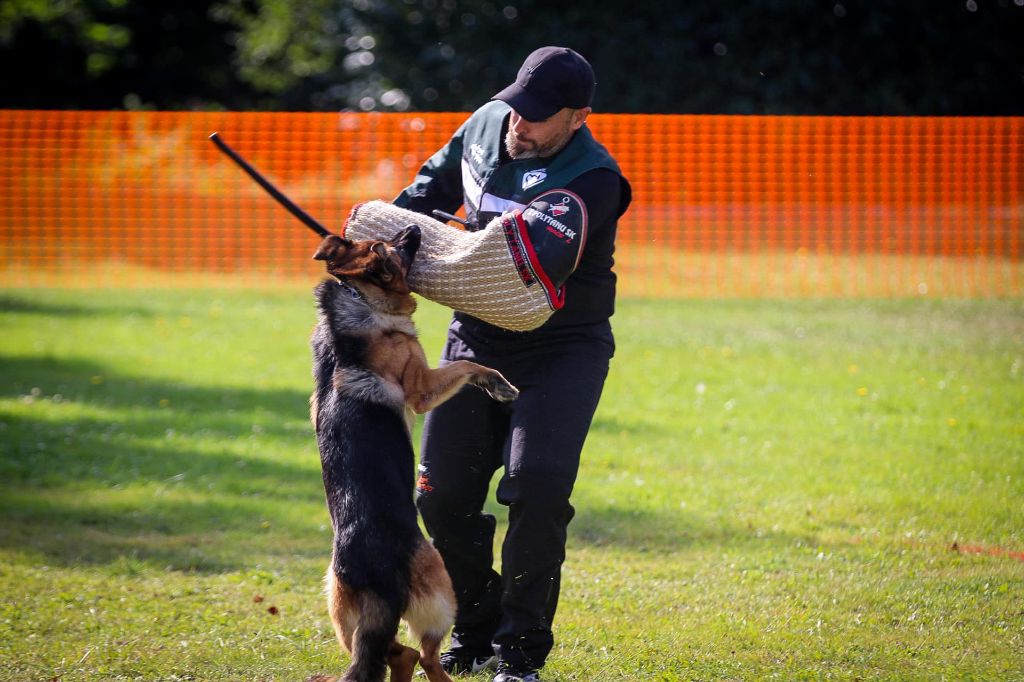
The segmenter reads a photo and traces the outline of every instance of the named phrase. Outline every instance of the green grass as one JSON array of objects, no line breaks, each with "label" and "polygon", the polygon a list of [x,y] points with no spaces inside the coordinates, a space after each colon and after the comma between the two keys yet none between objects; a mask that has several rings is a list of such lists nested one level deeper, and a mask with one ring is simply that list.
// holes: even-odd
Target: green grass
[{"label": "green grass", "polygon": [[[1024,376],[1024,302],[998,300],[697,300],[623,301],[615,318],[618,352],[583,459],[552,657],[544,673],[545,680],[868,679],[1024,679]],[[308,289],[275,292],[231,289],[140,291],[7,290],[0,293],[0,680],[293,680],[343,668],[320,591],[330,538],[307,402],[311,382],[307,338],[315,317]],[[416,316],[432,361],[438,357],[447,312],[424,303]]]}]

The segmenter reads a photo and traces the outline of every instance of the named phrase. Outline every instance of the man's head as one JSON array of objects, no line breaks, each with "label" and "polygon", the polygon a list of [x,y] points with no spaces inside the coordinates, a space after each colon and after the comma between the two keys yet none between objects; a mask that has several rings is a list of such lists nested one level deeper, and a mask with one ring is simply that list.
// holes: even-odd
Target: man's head
[{"label": "man's head", "polygon": [[492,98],[504,101],[514,110],[505,142],[509,155],[516,159],[551,156],[559,151],[583,124],[590,111],[596,83],[591,66],[582,56],[569,48],[548,46],[540,48],[527,57],[519,71],[515,81]]}]

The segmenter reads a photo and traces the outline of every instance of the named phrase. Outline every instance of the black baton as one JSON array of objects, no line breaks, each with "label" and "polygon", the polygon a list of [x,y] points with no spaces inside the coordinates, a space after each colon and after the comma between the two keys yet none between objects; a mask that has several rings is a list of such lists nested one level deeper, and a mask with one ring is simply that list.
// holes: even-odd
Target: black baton
[{"label": "black baton", "polygon": [[455,215],[436,209],[431,212],[436,217],[442,219],[445,221],[453,221],[459,223],[467,228],[472,228],[472,225],[467,221]]},{"label": "black baton", "polygon": [[285,208],[317,234],[323,238],[333,234],[319,222],[294,203],[271,183],[219,137],[218,133],[214,132],[208,137],[218,148],[238,165],[265,190]]}]

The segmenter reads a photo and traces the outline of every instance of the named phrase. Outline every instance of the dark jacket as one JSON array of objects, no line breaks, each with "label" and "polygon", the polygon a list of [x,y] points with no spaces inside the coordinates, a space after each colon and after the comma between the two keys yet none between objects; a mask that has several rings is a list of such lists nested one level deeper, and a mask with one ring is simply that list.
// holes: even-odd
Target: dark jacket
[{"label": "dark jacket", "polygon": [[609,319],[614,312],[615,276],[612,270],[615,234],[618,220],[630,203],[632,190],[613,159],[584,124],[561,151],[553,157],[515,160],[508,156],[503,143],[511,110],[504,102],[492,101],[475,111],[446,144],[423,165],[413,182],[393,201],[396,205],[429,215],[435,209],[452,212],[464,204],[468,220],[478,228],[498,214],[524,208],[536,197],[551,190],[567,190],[577,195],[585,205],[588,218],[587,239],[579,265],[565,283],[565,304],[540,328],[531,332],[511,332],[495,327],[463,313],[455,313],[456,321],[467,331],[484,340],[513,341],[527,335],[539,338],[573,329],[580,333],[610,334]]}]

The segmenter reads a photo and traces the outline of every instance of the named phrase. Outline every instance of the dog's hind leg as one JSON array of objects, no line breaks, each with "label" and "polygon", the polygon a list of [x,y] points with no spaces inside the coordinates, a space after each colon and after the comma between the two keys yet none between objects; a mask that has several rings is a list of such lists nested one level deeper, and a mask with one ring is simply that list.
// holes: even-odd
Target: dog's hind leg
[{"label": "dog's hind leg", "polygon": [[395,640],[392,644],[387,661],[389,667],[391,671],[390,676],[390,682],[411,682],[416,664],[419,660],[420,656],[416,650],[406,646]]},{"label": "dog's hind leg", "polygon": [[328,605],[328,609],[338,642],[345,652],[351,654],[353,650],[352,645],[353,635],[359,619],[359,604],[355,596],[347,586],[341,582],[334,570],[332,560],[332,566],[328,568],[325,583]]},{"label": "dog's hind leg", "polygon": [[[339,644],[346,652],[351,652],[351,644],[355,618],[358,614],[354,610],[356,606],[349,591],[337,577],[333,569],[333,560],[331,565],[328,569],[325,578],[325,591],[328,603],[328,609]],[[334,676],[322,674],[317,674],[306,678],[305,682],[337,682],[338,678]]]},{"label": "dog's hind leg", "polygon": [[442,638],[431,636],[425,636],[421,641],[420,645],[421,649],[420,651],[419,662],[429,682],[452,682],[450,677],[441,666],[440,659],[440,651]]},{"label": "dog's hind leg", "polygon": [[442,668],[440,662],[441,643],[453,624],[456,612],[456,600],[450,579],[439,554],[432,544],[423,538],[413,557],[411,569],[410,604],[404,617],[409,625],[411,635],[420,642],[419,662],[430,682],[451,682],[451,678]]},{"label": "dog's hind leg", "polygon": [[341,680],[345,682],[380,682],[384,679],[388,664],[388,660],[394,645],[399,623],[399,615],[385,601],[372,592],[364,591],[356,595],[360,610],[358,624],[352,635],[352,664]]}]

